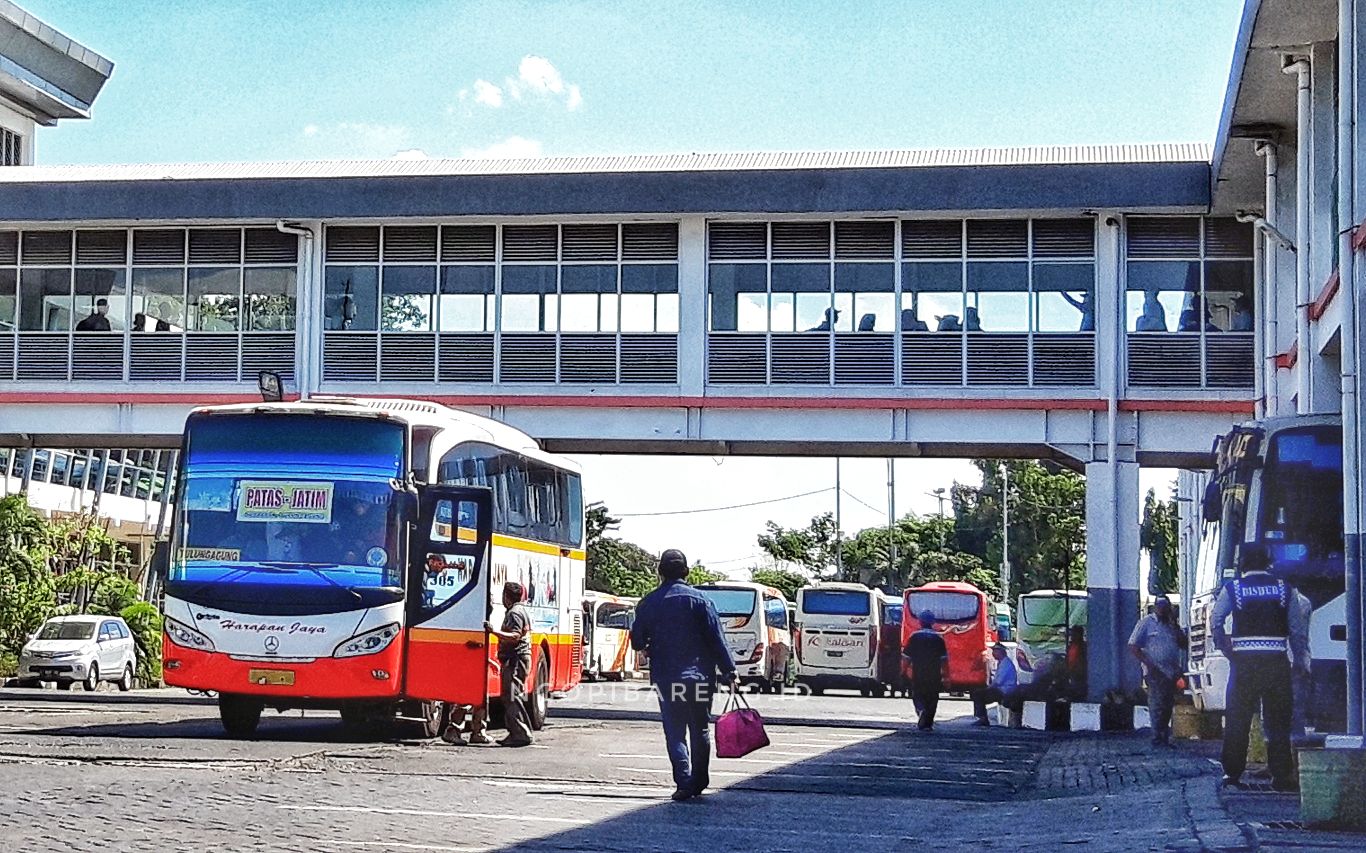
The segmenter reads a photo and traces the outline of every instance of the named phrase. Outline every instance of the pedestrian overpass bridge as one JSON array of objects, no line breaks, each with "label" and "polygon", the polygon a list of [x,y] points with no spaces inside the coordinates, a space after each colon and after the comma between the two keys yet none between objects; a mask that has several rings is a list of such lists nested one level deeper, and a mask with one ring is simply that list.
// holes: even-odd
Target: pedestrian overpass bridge
[{"label": "pedestrian overpass bridge", "polygon": [[1160,145],[977,151],[242,165],[12,168],[0,171],[0,446],[172,448],[193,405],[254,400],[259,371],[279,372],[295,393],[410,397],[434,400],[502,419],[566,452],[1035,457],[1058,459],[1088,474],[1088,551],[1101,683],[1117,683],[1123,669],[1122,641],[1138,609],[1138,466],[1204,466],[1213,436],[1252,414],[1262,360],[1252,323],[1255,252],[1252,228],[1211,205],[1209,152],[1205,146]]}]

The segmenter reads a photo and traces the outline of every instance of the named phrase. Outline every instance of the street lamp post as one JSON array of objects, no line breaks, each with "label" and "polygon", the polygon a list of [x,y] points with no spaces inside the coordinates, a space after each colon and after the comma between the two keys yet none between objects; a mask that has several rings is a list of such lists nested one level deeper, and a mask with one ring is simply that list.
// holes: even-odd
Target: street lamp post
[{"label": "street lamp post", "polygon": [[1008,555],[1009,527],[1008,488],[1009,485],[1008,469],[1005,463],[1001,462],[998,467],[1002,480],[1001,494],[1002,506],[1002,554],[1000,570],[1001,602],[1009,604],[1010,569]]}]

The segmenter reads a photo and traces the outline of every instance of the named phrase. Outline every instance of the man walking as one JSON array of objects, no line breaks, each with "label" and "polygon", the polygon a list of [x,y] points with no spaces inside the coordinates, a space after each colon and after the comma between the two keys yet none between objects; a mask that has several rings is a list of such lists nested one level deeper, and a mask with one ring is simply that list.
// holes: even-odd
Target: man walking
[{"label": "man walking", "polygon": [[501,629],[497,629],[489,622],[485,622],[486,629],[498,639],[498,655],[501,673],[501,697],[508,736],[498,742],[500,746],[523,747],[532,744],[531,724],[526,705],[526,684],[531,664],[530,618],[521,603],[524,596],[523,587],[517,581],[504,584],[503,603],[506,610]]},{"label": "man walking", "polygon": [[661,584],[639,602],[631,632],[632,648],[649,654],[651,679],[658,694],[665,739],[676,788],[671,799],[681,802],[701,794],[709,785],[710,734],[709,729],[711,700],[716,686],[717,673],[735,689],[736,670],[716,612],[710,601],[685,582],[690,567],[682,552],[671,549],[662,554],[658,568]]},{"label": "man walking", "polygon": [[947,667],[948,657],[946,645],[941,635],[933,629],[934,615],[928,610],[917,615],[921,626],[908,640],[902,654],[910,663],[912,670],[912,697],[918,713],[918,729],[922,731],[932,731],[940,693],[943,689],[944,671]]},{"label": "man walking", "polygon": [[[1273,788],[1282,791],[1298,790],[1290,748],[1292,716],[1292,665],[1303,674],[1310,671],[1308,636],[1311,606],[1307,598],[1263,568],[1263,554],[1250,555],[1259,564],[1227,582],[1215,601],[1211,617],[1213,641],[1230,661],[1222,758],[1225,785],[1239,785],[1246,765],[1250,723],[1260,706]],[[1224,622],[1232,615],[1232,634],[1227,633]]]},{"label": "man walking", "polygon": [[1170,601],[1164,596],[1157,599],[1152,612],[1137,623],[1128,642],[1129,649],[1144,667],[1150,717],[1153,733],[1153,746],[1170,745],[1170,729],[1173,712],[1177,682],[1182,672],[1182,654],[1187,639],[1176,621]]}]

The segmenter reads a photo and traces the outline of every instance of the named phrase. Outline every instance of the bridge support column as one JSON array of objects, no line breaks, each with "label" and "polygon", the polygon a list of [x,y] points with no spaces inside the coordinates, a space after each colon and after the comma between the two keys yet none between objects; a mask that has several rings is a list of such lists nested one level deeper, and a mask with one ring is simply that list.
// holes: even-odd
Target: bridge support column
[{"label": "bridge support column", "polygon": [[1088,664],[1088,693],[1091,701],[1102,701],[1111,690],[1130,692],[1139,686],[1140,674],[1137,663],[1127,651],[1127,642],[1139,615],[1139,466],[1132,462],[1103,461],[1086,464],[1086,534],[1088,589],[1086,644]]}]

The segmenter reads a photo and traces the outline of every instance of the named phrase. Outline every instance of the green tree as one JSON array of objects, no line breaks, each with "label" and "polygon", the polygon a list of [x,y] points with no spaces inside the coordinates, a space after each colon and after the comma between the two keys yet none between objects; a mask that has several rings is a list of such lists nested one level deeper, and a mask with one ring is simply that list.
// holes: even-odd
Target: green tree
[{"label": "green tree", "polygon": [[0,499],[0,659],[0,667],[5,667],[4,675],[11,672],[18,652],[28,638],[52,612],[56,604],[56,592],[53,575],[48,566],[48,558],[51,550],[47,526],[43,518],[29,506],[25,495],[19,494]]},{"label": "green tree", "polygon": [[633,543],[607,535],[618,528],[621,519],[612,517],[605,506],[595,505],[588,508],[586,515],[586,584],[588,589],[616,595],[641,596],[658,586],[657,557]]},{"label": "green tree", "polygon": [[765,533],[759,535],[757,540],[760,547],[777,561],[795,564],[805,569],[818,579],[833,579],[836,573],[837,556],[840,540],[839,533],[832,513],[826,513],[813,518],[806,528],[785,528],[772,521],[767,522]]},{"label": "green tree", "polygon": [[752,571],[752,580],[756,583],[764,584],[775,588],[784,593],[788,601],[795,602],[798,590],[807,586],[811,585],[811,579],[799,573],[780,569],[757,569]]},{"label": "green tree", "polygon": [[162,675],[162,641],[163,619],[157,608],[148,602],[138,601],[122,609],[119,613],[129,627],[135,641],[137,652],[137,676],[143,685],[154,685],[160,683]]},{"label": "green tree", "polygon": [[1177,591],[1179,566],[1178,547],[1178,516],[1176,500],[1159,500],[1155,490],[1150,489],[1145,496],[1140,534],[1140,546],[1148,553],[1150,569],[1149,591],[1155,594],[1173,593]]},{"label": "green tree", "polygon": [[692,566],[685,580],[689,584],[694,586],[723,580],[727,577],[723,574],[708,569],[703,565],[699,563]]}]

